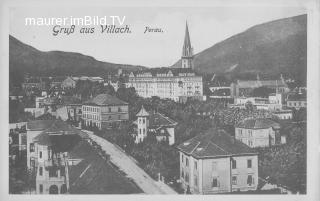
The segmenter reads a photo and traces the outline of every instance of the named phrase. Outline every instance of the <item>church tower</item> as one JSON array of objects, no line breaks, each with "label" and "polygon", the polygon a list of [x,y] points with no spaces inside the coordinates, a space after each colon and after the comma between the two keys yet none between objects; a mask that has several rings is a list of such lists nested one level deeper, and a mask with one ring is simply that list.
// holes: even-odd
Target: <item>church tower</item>
[{"label": "church tower", "polygon": [[182,65],[182,68],[187,68],[194,69],[193,60],[193,49],[191,45],[189,33],[187,21],[186,23],[185,36],[184,41],[182,53],[181,61]]},{"label": "church tower", "polygon": [[137,143],[138,143],[142,142],[147,135],[148,130],[149,126],[149,114],[142,105],[141,109],[140,110],[137,114],[136,116],[138,117],[137,122],[137,135],[135,141]]}]

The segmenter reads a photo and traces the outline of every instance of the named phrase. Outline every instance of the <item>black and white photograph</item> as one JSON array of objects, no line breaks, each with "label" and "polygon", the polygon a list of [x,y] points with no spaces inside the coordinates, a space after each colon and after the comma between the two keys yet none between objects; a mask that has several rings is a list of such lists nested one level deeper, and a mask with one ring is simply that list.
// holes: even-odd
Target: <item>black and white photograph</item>
[{"label": "black and white photograph", "polygon": [[224,196],[233,198],[278,196],[282,197],[293,196],[292,200],[315,200],[319,189],[319,125],[319,88],[317,84],[319,64],[319,36],[318,1],[309,1],[305,4],[297,0],[295,5],[259,4],[223,4],[207,6],[199,4],[176,4],[172,5],[124,4],[119,5],[107,4],[66,5],[58,4],[7,4],[6,15],[7,32],[1,33],[8,46],[6,59],[8,68],[0,77],[7,77],[3,83],[3,99],[7,105],[2,138],[6,153],[4,166],[8,196],[24,195],[31,199],[38,195],[67,194],[56,199],[66,199],[70,195],[99,195],[101,199],[110,199],[105,195],[203,195]]}]

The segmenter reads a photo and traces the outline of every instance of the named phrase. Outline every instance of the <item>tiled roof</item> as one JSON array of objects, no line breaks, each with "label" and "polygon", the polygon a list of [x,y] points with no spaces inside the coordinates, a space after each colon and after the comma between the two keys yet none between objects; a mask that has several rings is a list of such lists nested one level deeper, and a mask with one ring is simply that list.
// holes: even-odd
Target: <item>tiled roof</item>
[{"label": "tiled roof", "polygon": [[27,123],[27,130],[44,130],[49,128],[55,121],[56,120],[34,120],[36,121],[31,121]]},{"label": "tiled roof", "polygon": [[240,122],[236,127],[240,128],[253,129],[264,129],[269,128],[271,127],[275,129],[279,129],[280,128],[280,124],[270,119],[264,118],[255,118],[257,119],[249,118],[251,119],[246,119]]},{"label": "tiled roof", "polygon": [[288,95],[287,101],[306,101],[307,98],[305,93],[300,94],[296,93],[297,94],[292,94]]},{"label": "tiled roof", "polygon": [[168,74],[170,70],[172,72],[173,76],[178,76],[179,73],[195,73],[195,71],[191,69],[187,68],[153,68],[151,69],[150,69],[139,71],[132,72],[135,76],[139,74],[149,73],[153,76],[156,76],[158,74]]},{"label": "tiled roof", "polygon": [[277,87],[275,86],[282,87],[287,87],[287,84],[282,80],[238,80],[237,85],[241,88],[250,88],[267,87]]},{"label": "tiled roof", "polygon": [[149,116],[149,114],[145,109],[143,105],[142,106],[140,110],[136,115],[137,117],[140,116],[140,117]]},{"label": "tiled roof", "polygon": [[160,113],[156,112],[150,112],[149,123],[149,127],[152,128],[156,128],[166,126],[172,126],[177,124],[177,122],[176,122],[168,117],[167,117]]},{"label": "tiled roof", "polygon": [[69,158],[74,159],[79,159],[81,162],[76,165],[69,166],[70,192],[72,194],[120,194],[141,193],[141,190],[134,184],[113,167],[110,163],[101,158],[91,145],[86,142],[82,140],[69,152]]},{"label": "tiled roof", "polygon": [[240,156],[238,155],[257,154],[250,147],[243,143],[237,140],[223,130],[212,129],[203,134],[198,135],[191,139],[186,141],[178,146],[177,148],[181,151],[196,158],[206,158],[228,156]]},{"label": "tiled roof", "polygon": [[114,96],[112,96],[108,94],[101,94],[97,96],[84,103],[86,105],[96,105],[100,106],[109,105],[125,105],[129,104],[125,102]]}]

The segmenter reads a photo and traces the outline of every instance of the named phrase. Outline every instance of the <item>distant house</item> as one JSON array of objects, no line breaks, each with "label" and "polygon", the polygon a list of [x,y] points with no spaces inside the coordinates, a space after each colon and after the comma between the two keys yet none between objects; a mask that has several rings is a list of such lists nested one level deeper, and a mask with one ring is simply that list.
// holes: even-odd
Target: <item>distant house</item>
[{"label": "distant house", "polygon": [[143,106],[142,106],[140,110],[137,114],[137,120],[134,122],[137,126],[137,131],[135,139],[136,144],[137,143],[142,142],[147,135],[154,135],[158,141],[167,141],[169,145],[171,145],[175,143],[175,127],[178,123],[173,120],[160,113],[151,111],[147,112]]},{"label": "distant house", "polygon": [[76,84],[76,79],[75,81],[72,77],[68,76],[65,80],[63,80],[61,85],[62,89],[66,89],[75,88]]},{"label": "distant house", "polygon": [[46,88],[46,83],[43,79],[36,77],[32,77],[30,78],[26,78],[24,82],[23,84],[22,82],[22,87],[24,90],[28,90],[33,88],[37,88],[37,89],[41,90]]},{"label": "distant house", "polygon": [[231,95],[232,97],[251,96],[254,89],[258,88],[263,87],[274,90],[274,92],[283,93],[289,92],[290,91],[287,84],[286,83],[282,76],[281,76],[280,80],[260,80],[259,76],[257,76],[257,80],[238,80],[235,82],[231,83],[230,87],[231,91]]},{"label": "distant house", "polygon": [[240,122],[235,128],[235,138],[239,140],[244,143],[250,147],[266,147],[275,145],[280,144],[285,141],[284,136],[281,137],[280,132],[280,124],[270,119],[265,118],[261,118],[253,119],[249,118],[251,119],[246,119]]},{"label": "distant house", "polygon": [[62,83],[65,79],[65,77],[53,77],[51,80],[50,86],[51,88],[56,87],[60,88],[62,85]]},{"label": "distant house", "polygon": [[228,134],[223,130],[209,130],[207,133],[198,135],[191,139],[184,142],[177,147],[180,154],[180,180],[185,191],[189,191],[193,194],[208,194],[225,193],[237,191],[243,191],[256,190],[258,185],[258,154],[245,144],[237,140]]},{"label": "distant house", "polygon": [[128,108],[128,103],[125,102],[115,97],[108,94],[101,94],[97,96],[82,104],[82,118],[83,122],[86,126],[90,126],[90,125],[98,127],[100,129],[107,128],[113,123],[118,123],[122,121],[125,121],[129,119]]},{"label": "distant house", "polygon": [[296,93],[298,94],[292,94],[288,95],[287,100],[287,107],[292,108],[298,109],[303,108],[307,108],[307,101],[306,94],[300,94]]}]

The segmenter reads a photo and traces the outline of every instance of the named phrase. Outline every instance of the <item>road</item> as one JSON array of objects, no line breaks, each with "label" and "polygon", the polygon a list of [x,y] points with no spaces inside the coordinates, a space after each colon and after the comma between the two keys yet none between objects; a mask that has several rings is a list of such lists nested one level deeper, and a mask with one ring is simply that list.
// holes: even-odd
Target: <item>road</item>
[{"label": "road", "polygon": [[130,178],[147,194],[178,194],[175,191],[165,184],[154,180],[142,169],[135,163],[133,159],[116,146],[111,143],[105,139],[90,133],[87,133],[90,138],[94,141],[101,146],[101,147],[106,153],[110,155],[110,161],[114,164]]}]

